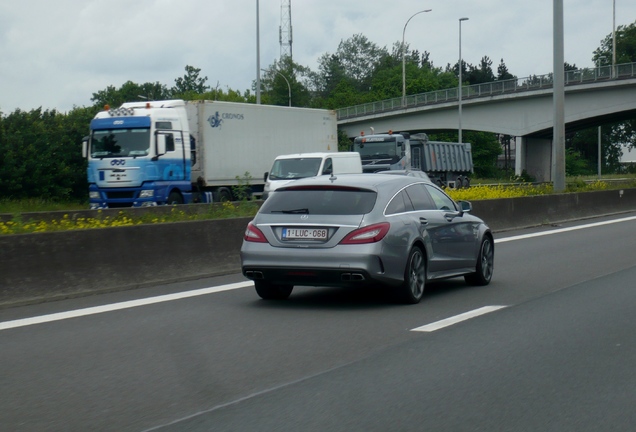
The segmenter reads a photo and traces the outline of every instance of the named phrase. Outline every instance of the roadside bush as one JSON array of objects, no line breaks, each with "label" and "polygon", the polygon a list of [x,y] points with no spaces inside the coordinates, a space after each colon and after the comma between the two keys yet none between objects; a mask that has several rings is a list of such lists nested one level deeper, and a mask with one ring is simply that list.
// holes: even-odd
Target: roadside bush
[{"label": "roadside bush", "polygon": [[[149,213],[145,215],[133,217],[122,210],[116,217],[102,217],[99,210],[95,218],[78,218],[74,220],[67,215],[56,221],[40,221],[24,220],[22,213],[16,212],[10,221],[0,222],[0,235],[31,233],[69,230],[106,228],[144,224],[151,224],[240,217],[253,217],[259,209],[259,202],[243,200],[238,202],[226,202],[210,205],[207,211],[196,213],[184,211],[184,207],[174,206],[168,214]],[[455,201],[464,200],[471,201],[553,194],[553,186],[549,184],[538,184],[524,183],[517,185],[479,185],[468,188],[458,189],[447,189],[446,191]],[[632,181],[629,185],[613,185],[603,181],[596,181],[589,183],[579,179],[568,182],[566,192],[575,192],[596,191],[619,187],[636,187],[636,181]]]}]

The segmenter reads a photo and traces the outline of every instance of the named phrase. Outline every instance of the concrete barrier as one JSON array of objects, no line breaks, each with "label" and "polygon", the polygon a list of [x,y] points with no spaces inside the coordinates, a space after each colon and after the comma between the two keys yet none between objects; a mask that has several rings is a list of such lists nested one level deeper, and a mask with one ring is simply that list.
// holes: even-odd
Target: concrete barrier
[{"label": "concrete barrier", "polygon": [[559,223],[569,221],[614,214],[636,210],[636,189],[627,189],[578,193],[542,195],[516,198],[473,201],[473,213],[486,221],[493,231],[498,232],[535,226]]},{"label": "concrete barrier", "polygon": [[0,236],[0,306],[72,297],[85,294],[137,288],[166,282],[193,279],[239,271],[240,262],[239,253],[243,233],[250,218],[238,218],[209,221],[199,221],[73,231],[11,235]]},{"label": "concrete barrier", "polygon": [[[231,273],[240,271],[239,252],[245,227],[251,218],[237,218],[73,231],[0,236],[0,308],[110,291],[122,290]],[[495,232],[626,212],[636,211],[636,189],[617,190],[478,201],[473,202],[473,213],[486,221]]]}]

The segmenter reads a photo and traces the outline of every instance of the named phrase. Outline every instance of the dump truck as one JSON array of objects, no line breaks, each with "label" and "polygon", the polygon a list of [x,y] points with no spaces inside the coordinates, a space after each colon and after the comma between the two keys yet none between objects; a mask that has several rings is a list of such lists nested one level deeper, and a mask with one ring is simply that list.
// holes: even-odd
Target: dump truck
[{"label": "dump truck", "polygon": [[371,173],[386,170],[421,170],[427,174],[432,181],[440,186],[454,188],[469,187],[472,174],[474,170],[470,143],[459,143],[435,141],[429,141],[428,136],[424,133],[411,134],[407,132],[394,133],[390,131],[388,133],[365,135],[364,133],[354,139],[349,150],[360,153],[363,168],[363,172]]}]

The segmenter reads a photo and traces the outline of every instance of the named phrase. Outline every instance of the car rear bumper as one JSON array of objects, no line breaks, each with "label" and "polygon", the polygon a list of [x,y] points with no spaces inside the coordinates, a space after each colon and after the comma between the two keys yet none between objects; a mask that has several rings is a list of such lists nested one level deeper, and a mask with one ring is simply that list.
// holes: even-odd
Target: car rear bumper
[{"label": "car rear bumper", "polygon": [[398,280],[388,272],[378,253],[376,245],[370,245],[362,250],[357,244],[355,254],[348,252],[346,245],[321,251],[316,249],[298,249],[288,248],[272,250],[271,246],[263,247],[258,244],[249,244],[241,250],[242,274],[249,279],[281,284],[316,286],[336,286],[343,287],[384,284],[391,285],[400,284],[402,280]]}]

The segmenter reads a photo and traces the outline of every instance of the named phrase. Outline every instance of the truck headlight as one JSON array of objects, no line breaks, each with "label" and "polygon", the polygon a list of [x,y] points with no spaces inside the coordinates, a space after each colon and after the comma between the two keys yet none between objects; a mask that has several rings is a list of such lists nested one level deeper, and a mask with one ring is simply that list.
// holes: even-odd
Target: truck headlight
[{"label": "truck headlight", "polygon": [[140,198],[150,198],[154,197],[154,190],[141,190],[139,197]]},{"label": "truck headlight", "polygon": [[89,191],[89,199],[100,199],[101,197],[99,192],[97,191]]}]

